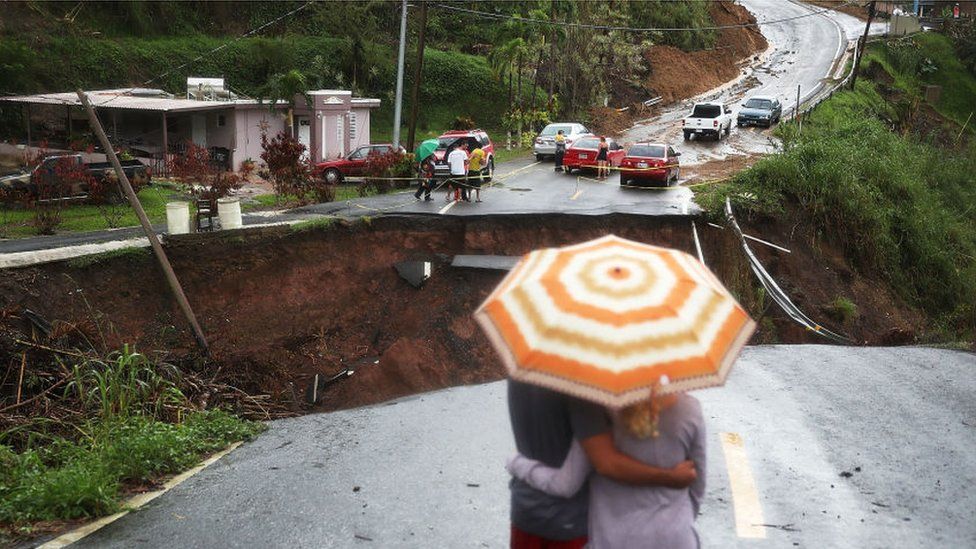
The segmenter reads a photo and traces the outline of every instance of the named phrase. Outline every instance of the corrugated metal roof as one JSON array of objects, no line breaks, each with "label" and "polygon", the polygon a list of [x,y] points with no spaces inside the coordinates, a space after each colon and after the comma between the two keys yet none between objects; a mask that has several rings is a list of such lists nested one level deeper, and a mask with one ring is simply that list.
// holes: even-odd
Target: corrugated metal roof
[{"label": "corrugated metal roof", "polygon": [[[234,107],[234,102],[200,101],[177,98],[135,96],[130,94],[131,88],[91,91],[87,95],[94,108],[102,108],[166,112],[213,110]],[[77,93],[67,92],[18,96],[0,97],[0,101],[31,104],[62,105],[81,106]]]}]

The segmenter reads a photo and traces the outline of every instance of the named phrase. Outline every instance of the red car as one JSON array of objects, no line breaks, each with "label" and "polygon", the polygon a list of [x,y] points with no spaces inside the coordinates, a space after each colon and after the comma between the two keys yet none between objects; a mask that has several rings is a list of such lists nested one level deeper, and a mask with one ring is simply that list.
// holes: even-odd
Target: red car
[{"label": "red car", "polygon": [[[581,137],[567,148],[563,160],[563,168],[566,173],[570,173],[575,169],[597,169],[597,156],[600,142],[599,137],[591,135]],[[608,144],[608,150],[607,155],[610,166],[619,166],[625,154],[624,148],[609,136],[606,140]]]},{"label": "red car", "polygon": [[446,132],[439,137],[439,147],[433,152],[434,159],[435,179],[449,179],[450,169],[447,163],[447,155],[463,142],[468,142],[468,153],[480,147],[485,153],[485,164],[481,171],[485,182],[490,181],[494,171],[494,147],[487,133],[479,129],[473,130],[456,130]]},{"label": "red car", "polygon": [[[378,154],[383,154],[393,150],[393,144],[372,144],[358,147],[343,158],[321,162],[313,166],[312,176],[324,178],[329,184],[340,184],[345,177],[363,177],[367,158],[371,153]],[[406,151],[400,147],[401,153]]]},{"label": "red car", "polygon": [[679,175],[679,162],[677,157],[681,155],[670,146],[658,143],[635,143],[629,150],[622,160],[620,168],[620,185],[626,185],[632,183],[640,185],[650,182],[660,183],[664,186],[670,186],[672,182],[677,183]]}]

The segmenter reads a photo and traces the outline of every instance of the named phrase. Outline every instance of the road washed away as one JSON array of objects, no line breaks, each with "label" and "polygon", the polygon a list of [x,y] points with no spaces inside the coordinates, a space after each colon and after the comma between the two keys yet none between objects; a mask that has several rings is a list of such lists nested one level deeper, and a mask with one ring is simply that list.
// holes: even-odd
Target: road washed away
[{"label": "road washed away", "polygon": [[[754,543],[772,547],[960,547],[976,545],[976,525],[970,516],[976,505],[971,452],[976,445],[975,356],[967,353],[923,348],[850,348],[807,345],[748,347],[723,388],[699,391],[708,430],[707,495],[697,525],[705,547],[729,547]],[[272,422],[270,430],[145,507],[80,541],[78,547],[282,547],[506,547],[508,543],[508,491],[504,460],[515,450],[508,422],[504,381],[423,394],[375,406]]]}]

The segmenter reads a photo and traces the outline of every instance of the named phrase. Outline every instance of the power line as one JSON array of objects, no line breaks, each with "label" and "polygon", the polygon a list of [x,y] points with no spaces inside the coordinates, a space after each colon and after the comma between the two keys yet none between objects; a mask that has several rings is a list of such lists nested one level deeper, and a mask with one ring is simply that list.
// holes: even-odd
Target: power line
[{"label": "power line", "polygon": [[313,3],[314,0],[310,0],[301,6],[282,15],[275,19],[247,32],[242,35],[198,56],[193,59],[144,82],[143,85],[145,86],[168,75],[202,59],[254,34],[278,22],[303,10]]},{"label": "power line", "polygon": [[639,32],[675,32],[720,30],[755,27],[792,21],[837,10],[837,8],[853,4],[856,0],[849,0],[833,8],[827,8],[796,16],[780,19],[741,24],[699,27],[633,27],[579,23],[554,21],[486,12],[442,4],[434,4],[438,8],[484,18],[498,20],[512,20],[546,26],[557,26],[593,30]]}]

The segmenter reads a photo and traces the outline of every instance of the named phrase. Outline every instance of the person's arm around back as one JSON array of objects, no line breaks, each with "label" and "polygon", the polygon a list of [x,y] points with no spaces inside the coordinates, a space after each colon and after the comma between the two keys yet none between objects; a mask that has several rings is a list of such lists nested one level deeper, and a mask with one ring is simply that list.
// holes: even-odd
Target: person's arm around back
[{"label": "person's arm around back", "polygon": [[600,475],[625,484],[642,485],[654,485],[675,488],[687,488],[695,482],[697,475],[694,462],[687,460],[670,469],[651,466],[620,452],[616,447],[610,432],[605,432],[585,439],[580,442],[594,468]]}]

